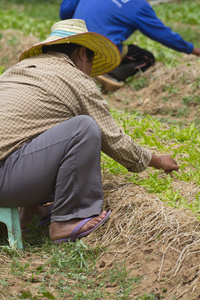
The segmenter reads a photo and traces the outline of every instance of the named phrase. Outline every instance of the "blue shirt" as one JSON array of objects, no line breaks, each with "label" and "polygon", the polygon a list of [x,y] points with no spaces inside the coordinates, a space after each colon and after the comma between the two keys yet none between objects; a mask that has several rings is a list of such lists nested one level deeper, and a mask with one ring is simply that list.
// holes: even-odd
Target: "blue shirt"
[{"label": "blue shirt", "polygon": [[[164,45],[177,51],[189,54],[192,53],[193,48],[193,44],[186,41],[177,33],[173,32],[170,28],[164,25],[161,20],[157,17],[155,12],[146,0],[63,0],[60,7],[60,18],[65,19],[72,18],[85,20],[87,27],[89,31],[96,32],[105,36],[118,46],[120,52],[122,48],[122,42],[126,40],[132,33],[138,30],[148,37]],[[74,14],[72,14],[72,10],[74,10]]]},{"label": "blue shirt", "polygon": [[76,7],[79,2],[79,0],[62,0],[60,8],[60,19],[64,20],[65,19],[71,19],[75,11]]}]

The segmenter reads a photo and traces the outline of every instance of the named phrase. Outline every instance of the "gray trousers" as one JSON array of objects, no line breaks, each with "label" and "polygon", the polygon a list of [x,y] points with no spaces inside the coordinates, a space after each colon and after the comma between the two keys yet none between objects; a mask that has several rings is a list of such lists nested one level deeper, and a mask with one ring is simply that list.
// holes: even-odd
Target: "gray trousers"
[{"label": "gray trousers", "polygon": [[66,221],[75,218],[84,218],[100,214],[103,203],[103,195],[101,177],[100,154],[101,156],[101,135],[99,127],[91,117],[87,116],[78,116],[61,123],[41,134],[7,157],[2,163],[0,167],[0,206],[14,206],[19,207],[26,206],[30,206],[47,202],[49,197],[53,194],[54,208],[53,206],[51,221]]}]

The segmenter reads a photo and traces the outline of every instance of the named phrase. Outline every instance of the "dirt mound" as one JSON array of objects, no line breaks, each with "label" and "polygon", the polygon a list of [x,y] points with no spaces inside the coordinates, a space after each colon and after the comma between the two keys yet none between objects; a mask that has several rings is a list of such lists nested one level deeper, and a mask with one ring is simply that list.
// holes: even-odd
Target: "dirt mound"
[{"label": "dirt mound", "polygon": [[[110,106],[118,108],[136,109],[140,112],[158,116],[156,117],[164,117],[169,116],[178,120],[187,119],[189,121],[198,121],[199,117],[200,105],[200,60],[192,55],[185,55],[181,65],[170,69],[165,66],[161,63],[157,63],[143,74],[139,74],[134,77],[133,86],[127,84],[116,92],[109,95],[105,95],[109,102]],[[138,82],[141,86],[134,87],[134,82]],[[144,87],[141,87],[143,82]]]},{"label": "dirt mound", "polygon": [[[112,267],[114,263],[120,263],[125,260],[127,268],[130,272],[129,276],[139,279],[132,292],[129,299],[135,299],[136,295],[141,295],[141,291],[156,295],[157,299],[199,299],[200,291],[200,226],[199,222],[190,212],[183,209],[176,209],[166,206],[156,195],[147,193],[144,188],[128,182],[120,176],[108,175],[104,175],[103,180],[105,196],[105,208],[112,210],[111,218],[108,222],[101,230],[86,239],[93,246],[106,246],[108,250],[102,253],[99,262],[99,272]],[[183,188],[186,191],[192,188],[188,182],[188,187]]]}]

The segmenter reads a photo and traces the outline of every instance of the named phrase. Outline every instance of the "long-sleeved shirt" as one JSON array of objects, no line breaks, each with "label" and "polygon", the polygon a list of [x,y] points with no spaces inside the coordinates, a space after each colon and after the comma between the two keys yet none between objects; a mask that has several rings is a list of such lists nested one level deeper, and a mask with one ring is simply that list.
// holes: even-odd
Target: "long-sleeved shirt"
[{"label": "long-sleeved shirt", "polygon": [[148,2],[145,0],[63,0],[60,7],[60,18],[65,19],[72,18],[85,20],[88,30],[91,31],[96,32],[105,36],[110,39],[113,43],[117,45],[120,51],[122,50],[122,42],[126,40],[133,33],[138,30],[148,37],[164,45],[177,51],[189,54],[193,52],[193,44],[186,41],[177,33],[173,32],[169,27],[165,26],[161,20],[157,17],[155,12]]},{"label": "long-sleeved shirt", "polygon": [[92,78],[77,68],[67,55],[61,53],[51,52],[25,59],[9,69],[4,73],[0,77],[0,162],[4,159],[11,153],[43,132],[56,125],[77,115],[89,115],[94,119],[100,128],[102,139],[102,151],[124,166],[130,171],[135,172],[139,172],[147,168],[151,159],[151,152],[144,148],[134,143],[133,139],[127,135],[116,125],[115,121],[111,115],[106,101],[102,96],[96,84]]}]

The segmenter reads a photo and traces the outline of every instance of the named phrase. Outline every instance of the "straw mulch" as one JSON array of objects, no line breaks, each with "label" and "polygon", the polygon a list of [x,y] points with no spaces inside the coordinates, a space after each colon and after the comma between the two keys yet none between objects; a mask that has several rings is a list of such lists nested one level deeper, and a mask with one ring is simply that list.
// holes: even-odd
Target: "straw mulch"
[{"label": "straw mulch", "polygon": [[200,291],[200,224],[193,214],[187,211],[182,208],[176,209],[166,206],[156,195],[147,193],[144,188],[128,182],[120,176],[109,175],[105,175],[103,179],[105,198],[105,208],[112,211],[110,219],[102,228],[88,238],[88,242],[95,246],[104,246],[108,249],[106,253],[102,252],[99,262],[99,270],[110,268],[116,263],[125,261],[127,269],[131,272],[129,275],[134,277],[141,276],[141,280],[139,284],[134,287],[132,297],[145,292],[154,293],[163,299],[199,299]]},{"label": "straw mulch", "polygon": [[[189,123],[199,118],[200,106],[199,100],[200,94],[200,84],[199,80],[200,76],[200,60],[193,55],[189,55],[184,54],[181,62],[180,60],[181,65],[172,68],[168,68],[158,61],[154,66],[150,68],[141,75],[139,74],[135,76],[135,80],[140,80],[141,76],[147,79],[147,86],[139,90],[136,90],[128,84],[110,95],[104,95],[108,98],[110,106],[121,109],[123,108],[130,109],[136,109],[141,112],[144,112],[151,115],[156,115],[157,117],[170,116],[170,119],[181,120],[186,118]],[[188,105],[183,100],[186,96],[190,102]]]}]

